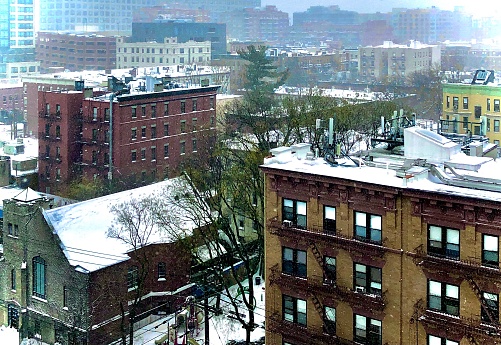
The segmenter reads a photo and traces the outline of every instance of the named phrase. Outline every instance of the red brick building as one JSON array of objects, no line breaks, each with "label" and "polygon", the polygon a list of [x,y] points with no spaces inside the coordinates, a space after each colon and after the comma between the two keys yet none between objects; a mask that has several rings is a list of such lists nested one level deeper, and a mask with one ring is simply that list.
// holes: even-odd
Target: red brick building
[{"label": "red brick building", "polygon": [[73,179],[80,176],[88,178],[111,178],[133,185],[141,184],[174,176],[181,162],[203,148],[206,139],[212,137],[215,125],[216,92],[219,86],[181,88],[151,92],[143,92],[119,95],[109,94],[97,97],[85,98],[83,92],[70,91],[58,92],[40,92],[38,99],[39,119],[39,186],[40,190],[54,192],[62,189]]},{"label": "red brick building", "polygon": [[94,70],[105,70],[115,68],[116,56],[116,38],[113,36],[91,35],[85,34],[80,35],[74,34],[67,34],[51,32],[39,32],[37,38],[35,51],[37,60],[40,61],[40,68],[42,73],[48,73],[54,68],[58,68],[67,69],[71,71]]}]

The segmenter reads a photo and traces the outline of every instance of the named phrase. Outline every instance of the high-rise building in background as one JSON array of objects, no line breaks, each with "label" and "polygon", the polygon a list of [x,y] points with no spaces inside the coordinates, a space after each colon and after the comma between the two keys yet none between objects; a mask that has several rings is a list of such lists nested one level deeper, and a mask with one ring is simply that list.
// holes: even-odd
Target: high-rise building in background
[{"label": "high-rise building in background", "polygon": [[39,69],[39,64],[35,62],[34,49],[35,45],[34,40],[34,7],[33,0],[14,1],[4,0],[0,0],[0,79],[5,78],[17,78],[20,74],[37,73]]},{"label": "high-rise building in background", "polygon": [[131,28],[133,13],[143,7],[157,4],[158,0],[116,0],[112,1],[108,0],[76,0],[72,1],[60,0],[39,0],[40,26],[40,31],[109,31],[123,33],[129,33]]}]

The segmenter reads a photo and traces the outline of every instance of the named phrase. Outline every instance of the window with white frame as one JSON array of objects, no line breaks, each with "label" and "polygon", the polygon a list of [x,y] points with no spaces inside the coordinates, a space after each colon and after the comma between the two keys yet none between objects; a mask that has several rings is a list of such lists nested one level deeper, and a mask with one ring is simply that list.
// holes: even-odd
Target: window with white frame
[{"label": "window with white frame", "polygon": [[379,215],[375,215],[363,212],[355,211],[355,238],[362,241],[369,241],[377,243],[381,243],[382,239],[382,217]]},{"label": "window with white frame", "polygon": [[459,315],[459,286],[454,285],[437,281],[429,280],[428,283],[428,309],[435,310],[457,316]]},{"label": "window with white frame", "polygon": [[382,345],[382,322],[379,320],[373,319],[360,315],[354,314],[354,341],[357,342],[368,345]]},{"label": "window with white frame", "polygon": [[306,251],[284,247],[282,249],[282,271],[287,274],[300,277],[306,277],[307,275],[306,266],[307,268],[306,257]]},{"label": "window with white frame", "polygon": [[482,292],[483,305],[481,308],[481,319],[483,322],[494,323],[499,323],[499,295],[494,293]]},{"label": "window with white frame", "polygon": [[382,269],[380,268],[354,263],[354,283],[355,291],[377,295],[381,295],[382,291]]},{"label": "window with white frame", "polygon": [[499,237],[494,235],[482,234],[482,265],[493,267],[499,267]]},{"label": "window with white frame", "polygon": [[428,225],[428,254],[435,256],[445,257],[451,259],[459,260],[460,256],[460,232],[458,229],[454,229],[446,227],[442,227],[433,225]]},{"label": "window with white frame", "polygon": [[302,228],[306,228],[307,223],[307,219],[306,210],[307,206],[306,202],[296,200],[288,199],[283,199],[283,210],[282,208],[283,221],[289,221],[298,227]]},{"label": "window with white frame", "polygon": [[459,343],[455,341],[454,341],[444,338],[431,335],[428,335],[427,344],[428,345],[459,345]]},{"label": "window with white frame", "polygon": [[336,230],[336,208],[332,206],[324,206],[324,211],[323,226],[324,232],[328,233],[332,233],[335,234]]},{"label": "window with white frame", "polygon": [[301,299],[293,297],[287,295],[283,295],[283,304],[282,308],[283,312],[283,320],[291,322],[296,323],[300,325],[306,326],[307,322],[307,307],[306,300]]}]

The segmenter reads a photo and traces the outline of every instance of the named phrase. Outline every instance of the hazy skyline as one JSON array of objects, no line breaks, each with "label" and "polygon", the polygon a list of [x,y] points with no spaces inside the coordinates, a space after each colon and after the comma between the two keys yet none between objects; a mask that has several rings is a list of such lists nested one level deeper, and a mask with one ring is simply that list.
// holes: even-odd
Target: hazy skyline
[{"label": "hazy skyline", "polygon": [[262,6],[269,5],[275,5],[281,10],[290,14],[294,12],[303,11],[312,6],[318,5],[323,6],[339,5],[342,10],[353,10],[361,13],[382,12],[389,12],[394,8],[398,7],[413,8],[426,8],[435,6],[443,10],[453,10],[455,6],[463,6],[466,11],[474,15],[481,15],[485,11],[484,16],[490,16],[501,11],[501,3],[488,0],[478,0],[474,2],[467,0],[361,0],[357,1],[349,0],[314,0],[311,2],[296,2],[288,0],[262,0]]}]

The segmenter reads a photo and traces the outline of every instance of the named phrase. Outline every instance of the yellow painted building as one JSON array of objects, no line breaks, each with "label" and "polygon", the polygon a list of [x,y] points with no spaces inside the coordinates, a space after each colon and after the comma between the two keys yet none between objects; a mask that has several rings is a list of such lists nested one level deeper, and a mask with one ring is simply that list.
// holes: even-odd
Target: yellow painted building
[{"label": "yellow painted building", "polygon": [[497,86],[474,84],[445,84],[443,87],[443,93],[442,132],[463,134],[467,134],[469,130],[473,135],[485,135],[489,140],[489,142],[499,144],[501,140],[501,87]]}]

